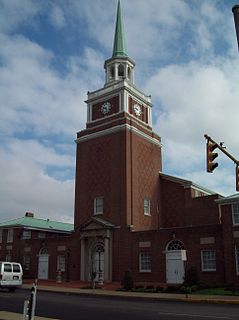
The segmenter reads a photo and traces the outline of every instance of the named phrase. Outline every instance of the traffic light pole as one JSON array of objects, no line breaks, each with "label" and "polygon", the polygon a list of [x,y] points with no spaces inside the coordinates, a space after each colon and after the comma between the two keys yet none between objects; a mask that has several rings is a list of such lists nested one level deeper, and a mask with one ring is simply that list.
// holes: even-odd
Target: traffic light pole
[{"label": "traffic light pole", "polygon": [[218,149],[219,149],[226,155],[237,165],[239,165],[239,160],[238,160],[234,157],[228,152],[227,151],[225,148],[226,147],[223,147],[222,143],[219,144],[216,142],[210,137],[206,134],[204,136],[207,141],[210,141],[215,144]]},{"label": "traffic light pole", "polygon": [[[214,148],[214,149],[218,148],[220,150],[236,164],[236,191],[239,191],[239,161],[229,153],[223,145],[223,143],[219,143],[219,144],[206,134],[204,136],[207,141],[207,144],[211,143],[216,146]],[[210,170],[212,171],[208,171],[208,172],[212,172],[214,169]],[[209,159],[207,159],[207,163],[209,160]],[[216,168],[218,165],[217,163],[217,165]],[[207,157],[208,158],[208,154]]]}]

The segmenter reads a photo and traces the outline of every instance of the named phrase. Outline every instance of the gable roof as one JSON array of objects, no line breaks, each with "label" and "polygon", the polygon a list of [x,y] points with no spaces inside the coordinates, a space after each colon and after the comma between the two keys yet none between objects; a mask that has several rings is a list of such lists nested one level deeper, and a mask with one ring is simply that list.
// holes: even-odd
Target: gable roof
[{"label": "gable roof", "polygon": [[221,199],[216,200],[217,203],[222,204],[226,204],[239,203],[239,193],[235,193],[237,194],[234,194],[230,196],[225,197]]},{"label": "gable roof", "polygon": [[185,188],[192,188],[202,192],[208,195],[210,195],[217,194],[217,193],[213,191],[201,186],[196,184],[189,180],[184,179],[177,177],[165,174],[161,174],[161,176],[163,179],[171,181],[177,183],[181,185]]},{"label": "gable roof", "polygon": [[74,226],[73,224],[54,221],[47,219],[36,219],[38,218],[24,216],[24,217],[19,218],[0,223],[0,228],[9,228],[7,227],[16,228],[20,228],[35,229],[43,231],[61,232],[65,232],[69,233],[73,231],[74,230]]}]

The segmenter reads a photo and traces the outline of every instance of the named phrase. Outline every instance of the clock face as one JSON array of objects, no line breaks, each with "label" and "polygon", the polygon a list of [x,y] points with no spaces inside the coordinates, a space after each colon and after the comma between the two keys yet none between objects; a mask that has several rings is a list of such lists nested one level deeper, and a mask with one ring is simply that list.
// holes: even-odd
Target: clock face
[{"label": "clock face", "polygon": [[102,114],[106,115],[106,114],[110,112],[111,108],[111,106],[110,102],[104,102],[101,107],[101,110]]},{"label": "clock face", "polygon": [[136,116],[140,116],[142,113],[141,107],[137,104],[135,104],[133,108],[134,112]]}]

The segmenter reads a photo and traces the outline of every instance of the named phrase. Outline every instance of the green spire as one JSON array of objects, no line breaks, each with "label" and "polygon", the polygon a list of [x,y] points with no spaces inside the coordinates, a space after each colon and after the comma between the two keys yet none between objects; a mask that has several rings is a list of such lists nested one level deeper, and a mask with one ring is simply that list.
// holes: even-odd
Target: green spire
[{"label": "green spire", "polygon": [[121,12],[120,0],[118,2],[117,12],[116,25],[115,31],[114,44],[112,57],[127,57],[125,46],[124,30],[123,25],[122,17]]}]

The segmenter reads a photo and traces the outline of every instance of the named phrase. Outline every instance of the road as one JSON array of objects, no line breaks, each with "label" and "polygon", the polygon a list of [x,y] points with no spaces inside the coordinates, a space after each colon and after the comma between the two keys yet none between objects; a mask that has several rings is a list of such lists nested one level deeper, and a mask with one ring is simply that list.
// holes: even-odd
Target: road
[{"label": "road", "polygon": [[[238,305],[226,305],[193,303],[166,301],[146,301],[124,300],[116,298],[109,298],[77,295],[73,295],[58,293],[42,292],[38,291],[37,296],[37,302],[36,315],[44,317],[55,318],[65,320],[87,320],[91,319],[104,320],[110,319],[117,320],[130,320],[134,319],[141,320],[186,320],[190,319],[207,320],[238,320]],[[29,299],[29,291],[25,290],[18,290],[14,293],[10,293],[6,291],[0,291],[0,310],[22,313],[24,300]]]}]

